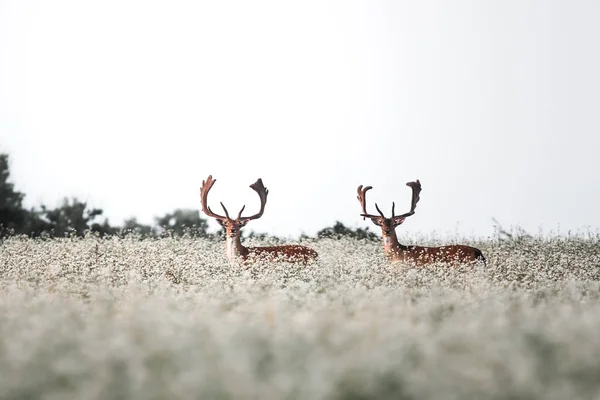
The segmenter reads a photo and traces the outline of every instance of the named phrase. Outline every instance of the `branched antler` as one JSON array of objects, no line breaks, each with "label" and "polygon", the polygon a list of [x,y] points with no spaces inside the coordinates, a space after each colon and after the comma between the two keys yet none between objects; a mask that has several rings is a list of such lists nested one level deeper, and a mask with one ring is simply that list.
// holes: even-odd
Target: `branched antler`
[{"label": "branched antler", "polygon": [[[363,216],[363,220],[366,218],[379,218],[379,216],[368,214],[366,210],[366,192],[371,189],[372,189],[372,186],[368,186],[363,188],[363,185],[360,185],[357,189],[357,198],[359,201],[361,205],[363,213],[359,215]],[[375,206],[377,210],[382,217],[384,217],[383,214],[376,204],[375,205]]]},{"label": "branched antler", "polygon": [[[397,225],[403,222],[405,218],[415,213],[415,209],[417,204],[420,199],[419,195],[421,191],[421,185],[419,180],[407,183],[407,186],[411,187],[412,191],[411,208],[409,212],[398,216],[395,215],[395,202],[393,202],[392,209],[392,217],[395,221]],[[373,188],[370,186],[364,187],[360,185],[357,190],[358,195],[357,196],[362,208],[362,214],[359,214],[364,218],[377,219],[381,217],[372,214],[368,214],[366,208],[366,192]],[[385,216],[376,203],[375,204],[376,209],[382,218],[385,219]]]},{"label": "branched antler", "polygon": [[216,181],[216,179],[213,179],[211,174],[206,180],[202,182],[202,185],[200,190],[202,210],[207,216],[215,218],[219,220],[224,220],[229,219],[227,212],[222,202],[221,204],[227,216],[218,215],[212,211],[208,205],[207,198],[209,192]]},{"label": "branched antler", "polygon": [[406,183],[407,186],[411,187],[412,191],[411,206],[410,212],[397,216],[394,215],[394,206],[392,209],[392,218],[401,219],[405,218],[414,214],[415,210],[417,204],[420,199],[421,185],[419,180],[414,181]]},{"label": "branched antler", "polygon": [[256,214],[251,216],[245,217],[241,216],[244,209],[246,205],[243,206],[238,215],[239,220],[247,221],[256,219],[260,218],[263,214],[265,209],[267,199],[268,189],[264,185],[260,177],[255,183],[249,186],[259,195],[261,204],[260,211]]}]

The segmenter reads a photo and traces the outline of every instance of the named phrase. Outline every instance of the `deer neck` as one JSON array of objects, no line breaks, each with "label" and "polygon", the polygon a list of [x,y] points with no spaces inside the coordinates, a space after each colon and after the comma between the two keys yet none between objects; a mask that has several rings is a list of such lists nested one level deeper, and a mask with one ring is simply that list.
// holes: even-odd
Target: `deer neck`
[{"label": "deer neck", "polygon": [[407,248],[399,243],[395,230],[392,230],[389,235],[383,235],[384,252],[386,256],[394,259],[399,257]]},{"label": "deer neck", "polygon": [[242,245],[241,240],[241,235],[239,232],[237,235],[232,237],[227,235],[226,240],[226,253],[228,258],[230,262],[234,262],[241,258],[245,258],[248,254],[248,249]]}]

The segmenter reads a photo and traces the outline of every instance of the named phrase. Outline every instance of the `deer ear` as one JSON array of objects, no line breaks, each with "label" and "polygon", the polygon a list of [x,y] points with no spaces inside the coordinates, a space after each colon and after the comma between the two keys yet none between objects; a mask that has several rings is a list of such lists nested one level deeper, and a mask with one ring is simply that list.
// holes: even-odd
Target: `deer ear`
[{"label": "deer ear", "polygon": [[380,218],[376,217],[377,218],[371,218],[371,220],[375,225],[380,227],[382,226],[382,222]]},{"label": "deer ear", "polygon": [[221,227],[225,227],[225,225],[224,221],[220,219],[216,219],[216,220],[219,224]]},{"label": "deer ear", "polygon": [[393,222],[395,227],[401,224],[405,221],[406,217],[394,217]]}]

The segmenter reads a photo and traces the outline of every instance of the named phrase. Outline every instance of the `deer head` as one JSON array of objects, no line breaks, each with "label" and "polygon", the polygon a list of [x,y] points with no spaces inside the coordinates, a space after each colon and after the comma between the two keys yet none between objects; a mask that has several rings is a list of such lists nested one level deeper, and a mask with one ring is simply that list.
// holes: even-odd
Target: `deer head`
[{"label": "deer head", "polygon": [[386,218],[376,203],[375,206],[380,215],[376,215],[368,214],[366,210],[366,192],[373,188],[370,186],[364,187],[361,185],[357,188],[358,195],[357,197],[361,205],[363,218],[369,218],[376,225],[382,228],[382,234],[384,238],[389,237],[395,237],[395,228],[404,222],[406,218],[414,214],[417,203],[420,199],[419,195],[421,191],[421,185],[419,180],[406,183],[407,186],[411,187],[412,191],[411,209],[407,213],[397,216],[395,214],[395,202],[392,206],[392,218]]},{"label": "deer head", "polygon": [[260,218],[263,215],[267,199],[268,191],[264,186],[262,180],[259,178],[255,183],[249,186],[259,195],[261,204],[259,212],[251,216],[243,217],[242,214],[245,208],[245,204],[241,209],[235,219],[230,218],[228,211],[222,202],[220,203],[226,216],[219,215],[213,212],[208,205],[207,198],[210,190],[216,181],[210,175],[205,182],[204,180],[200,189],[202,210],[207,216],[215,218],[220,225],[225,229],[227,237],[239,237],[241,228],[245,226],[249,221]]}]

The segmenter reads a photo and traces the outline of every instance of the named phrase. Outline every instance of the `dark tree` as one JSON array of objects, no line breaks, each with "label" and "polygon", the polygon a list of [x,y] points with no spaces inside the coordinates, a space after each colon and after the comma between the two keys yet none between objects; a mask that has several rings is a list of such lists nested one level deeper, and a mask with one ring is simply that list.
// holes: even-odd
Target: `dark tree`
[{"label": "dark tree", "polygon": [[333,227],[328,227],[323,229],[317,233],[317,238],[334,238],[339,239],[343,237],[349,237],[359,239],[375,240],[379,240],[378,236],[371,232],[366,229],[358,228],[355,231],[347,227],[342,223],[337,220]]},{"label": "dark tree", "polygon": [[176,209],[173,213],[168,213],[162,217],[156,217],[156,224],[165,231],[169,231],[176,236],[181,236],[187,233],[189,233],[195,236],[207,236],[208,221],[202,218],[201,218],[198,210],[184,209]]},{"label": "dark tree", "polygon": [[83,236],[86,231],[99,232],[101,235],[115,233],[115,229],[111,227],[106,219],[102,224],[96,222],[95,219],[103,214],[103,210],[95,208],[91,209],[87,208],[87,203],[81,202],[74,198],[70,201],[65,198],[62,205],[58,208],[49,210],[44,206],[42,206],[42,215],[49,225],[49,229],[54,237],[62,237],[73,234],[79,236]]},{"label": "dark tree", "polygon": [[35,237],[41,236],[42,234],[46,234],[51,235],[52,224],[44,218],[45,212],[44,208],[39,210],[34,208],[25,211],[25,219],[24,223],[20,228],[20,233]]},{"label": "dark tree", "polygon": [[51,237],[62,237],[71,235],[84,236],[86,232],[94,232],[102,235],[109,234],[134,232],[146,236],[157,236],[161,233],[168,232],[177,236],[181,236],[187,233],[196,236],[210,236],[207,232],[208,225],[207,220],[201,218],[197,210],[178,209],[161,217],[156,218],[156,227],[141,224],[134,218],[126,220],[123,227],[112,227],[106,219],[99,221],[104,211],[97,208],[89,208],[87,204],[74,198],[70,200],[65,198],[61,206],[51,209],[42,205],[40,209],[33,208],[29,210],[23,208],[24,194],[16,190],[14,184],[10,182],[9,155],[0,153],[0,238],[13,234],[25,234],[33,236],[47,235]]},{"label": "dark tree", "polygon": [[2,228],[2,236],[12,233],[22,233],[21,229],[25,224],[27,216],[27,212],[23,209],[22,205],[24,194],[15,190],[14,184],[10,182],[9,157],[7,154],[0,154],[0,224]]},{"label": "dark tree", "polygon": [[156,231],[151,226],[138,223],[136,218],[132,216],[132,218],[125,220],[121,232],[125,234],[132,233],[138,234],[142,236],[156,236]]}]

